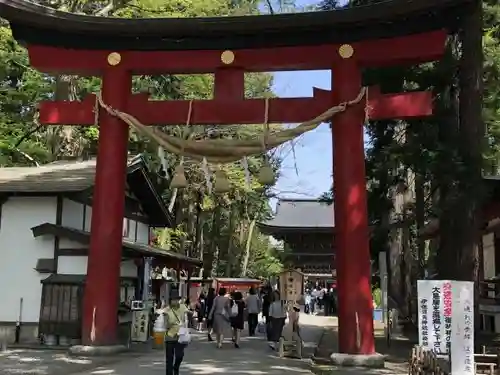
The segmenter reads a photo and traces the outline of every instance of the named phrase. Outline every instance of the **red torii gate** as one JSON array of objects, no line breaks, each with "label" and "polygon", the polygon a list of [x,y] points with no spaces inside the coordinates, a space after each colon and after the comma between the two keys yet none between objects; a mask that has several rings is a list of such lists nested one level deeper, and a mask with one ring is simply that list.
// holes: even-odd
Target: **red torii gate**
[{"label": "red torii gate", "polygon": [[[435,31],[409,36],[357,42],[351,44],[226,50],[149,51],[68,49],[28,44],[31,65],[39,71],[102,76],[102,96],[105,103],[118,110],[131,114],[147,125],[165,125],[186,123],[189,101],[149,101],[146,94],[131,95],[132,74],[152,75],[163,73],[215,73],[215,91],[213,100],[197,100],[192,103],[191,124],[251,124],[263,122],[265,99],[244,99],[244,72],[288,70],[332,70],[332,91],[315,90],[313,98],[274,98],[269,100],[269,123],[296,123],[309,120],[334,105],[354,99],[362,89],[361,76],[363,68],[416,63],[436,60],[443,54],[446,36],[446,31]],[[372,303],[363,132],[366,104],[372,120],[421,117],[431,115],[432,101],[431,92],[420,92],[384,95],[370,88],[366,102],[355,105],[333,118],[335,198],[335,219],[337,230],[337,269],[339,304],[339,347],[341,352],[370,354],[375,352],[373,332]],[[99,110],[99,141],[92,215],[92,227],[83,315],[83,344],[104,345],[115,342],[117,325],[116,316],[124,207],[128,128],[124,123],[104,110]],[[40,121],[44,124],[95,125],[95,95],[90,95],[81,102],[41,102]]]}]

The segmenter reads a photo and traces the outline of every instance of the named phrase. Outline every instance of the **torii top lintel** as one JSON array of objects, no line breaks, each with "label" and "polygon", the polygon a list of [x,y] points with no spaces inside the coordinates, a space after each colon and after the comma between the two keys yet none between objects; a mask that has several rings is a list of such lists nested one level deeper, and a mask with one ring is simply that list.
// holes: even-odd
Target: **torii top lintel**
[{"label": "torii top lintel", "polygon": [[290,14],[234,17],[126,19],[86,16],[57,11],[23,0],[0,0],[0,16],[8,20],[16,38],[30,44],[90,50],[145,50],[156,51],[248,49],[317,45],[336,43],[351,43],[363,40],[389,38],[446,28],[454,28],[460,18],[477,0],[388,0],[364,6],[351,7],[338,10]]},{"label": "torii top lintel", "polygon": [[[27,45],[32,66],[41,71],[87,75],[102,75],[112,67],[135,74],[188,73],[215,73],[215,93],[213,100],[194,101],[191,124],[240,124],[261,122],[265,104],[263,99],[244,99],[244,72],[261,71],[331,69],[344,58],[339,51],[346,45],[351,51],[350,60],[360,68],[417,63],[436,60],[442,56],[448,31],[475,0],[392,0],[369,6],[349,8],[342,10],[285,15],[180,19],[123,19],[85,16],[56,11],[22,0],[0,0],[0,16],[9,20],[15,37]],[[382,95],[371,88],[369,95],[370,116],[374,119],[419,117],[431,114],[432,102],[431,94],[426,92]],[[269,122],[300,122],[308,120],[335,104],[328,93],[317,89],[313,98],[276,98],[269,101]],[[126,110],[145,124],[179,124],[185,122],[189,103],[184,101],[148,101],[146,95],[130,95]],[[41,102],[40,121],[46,124],[92,125],[95,121],[94,110],[95,97],[91,96],[81,102]]]}]

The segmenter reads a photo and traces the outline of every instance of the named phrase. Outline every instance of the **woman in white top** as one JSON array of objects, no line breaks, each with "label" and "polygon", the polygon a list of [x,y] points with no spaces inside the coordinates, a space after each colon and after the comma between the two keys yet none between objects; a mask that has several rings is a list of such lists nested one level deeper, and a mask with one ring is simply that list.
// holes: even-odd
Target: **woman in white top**
[{"label": "woman in white top", "polygon": [[254,336],[258,323],[258,315],[261,311],[261,301],[254,288],[252,286],[249,291],[249,294],[246,299],[246,305],[248,313],[248,324],[249,336]]},{"label": "woman in white top", "polygon": [[269,313],[271,324],[271,341],[276,343],[279,342],[282,332],[287,316],[286,304],[285,301],[281,300],[279,291],[274,291],[273,296],[273,301],[270,306]]},{"label": "woman in white top", "polygon": [[228,331],[230,326],[229,322],[230,310],[229,299],[225,296],[226,292],[226,288],[220,288],[217,296],[214,300],[211,310],[209,313],[209,319],[213,321],[213,330],[216,335],[217,348],[221,348],[223,340],[223,334]]}]

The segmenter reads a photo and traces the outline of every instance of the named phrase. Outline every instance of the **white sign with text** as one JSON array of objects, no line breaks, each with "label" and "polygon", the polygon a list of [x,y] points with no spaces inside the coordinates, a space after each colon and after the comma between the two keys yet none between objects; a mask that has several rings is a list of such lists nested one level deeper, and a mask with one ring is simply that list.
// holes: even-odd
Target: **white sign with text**
[{"label": "white sign with text", "polygon": [[440,355],[451,355],[451,370],[454,375],[473,375],[474,368],[473,347],[473,282],[442,280],[419,280],[417,284],[418,298],[418,319],[419,345]]},{"label": "white sign with text", "polygon": [[452,334],[451,357],[451,373],[454,375],[474,375],[474,306],[474,282],[453,281],[453,294],[454,294],[452,307],[453,311],[452,320]]}]

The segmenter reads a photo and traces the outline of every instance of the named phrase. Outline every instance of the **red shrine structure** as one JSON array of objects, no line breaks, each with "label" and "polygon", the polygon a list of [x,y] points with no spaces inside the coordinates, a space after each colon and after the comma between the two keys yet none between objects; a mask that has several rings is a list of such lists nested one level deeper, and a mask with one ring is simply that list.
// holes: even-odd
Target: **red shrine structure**
[{"label": "red shrine structure", "polygon": [[[0,0],[0,16],[9,21],[15,37],[27,47],[31,65],[42,72],[102,77],[102,98],[107,105],[132,115],[146,125],[185,124],[188,115],[189,101],[149,101],[147,95],[131,93],[132,75],[213,73],[215,77],[214,97],[210,100],[199,100],[192,103],[191,124],[252,124],[264,122],[265,99],[244,99],[244,73],[301,70],[332,70],[332,91],[316,90],[311,98],[274,98],[269,101],[269,123],[296,123],[312,119],[331,107],[354,99],[362,91],[362,69],[435,61],[442,56],[449,29],[454,30],[460,16],[474,0],[393,0],[367,6],[345,8],[341,10],[281,15],[183,19],[118,19],[71,14],[42,7],[24,0]],[[368,116],[371,120],[429,116],[432,112],[432,93],[416,92],[384,94],[371,87],[363,101],[333,118],[336,241],[339,312],[339,348],[342,353],[367,354],[375,352],[373,330],[363,133],[363,125]],[[87,345],[109,345],[115,342],[117,325],[116,316],[127,154],[128,128],[122,121],[101,109],[97,115],[100,130],[87,280],[83,308],[82,342]],[[47,125],[94,125],[96,97],[91,95],[81,102],[40,102],[40,121]]]}]

